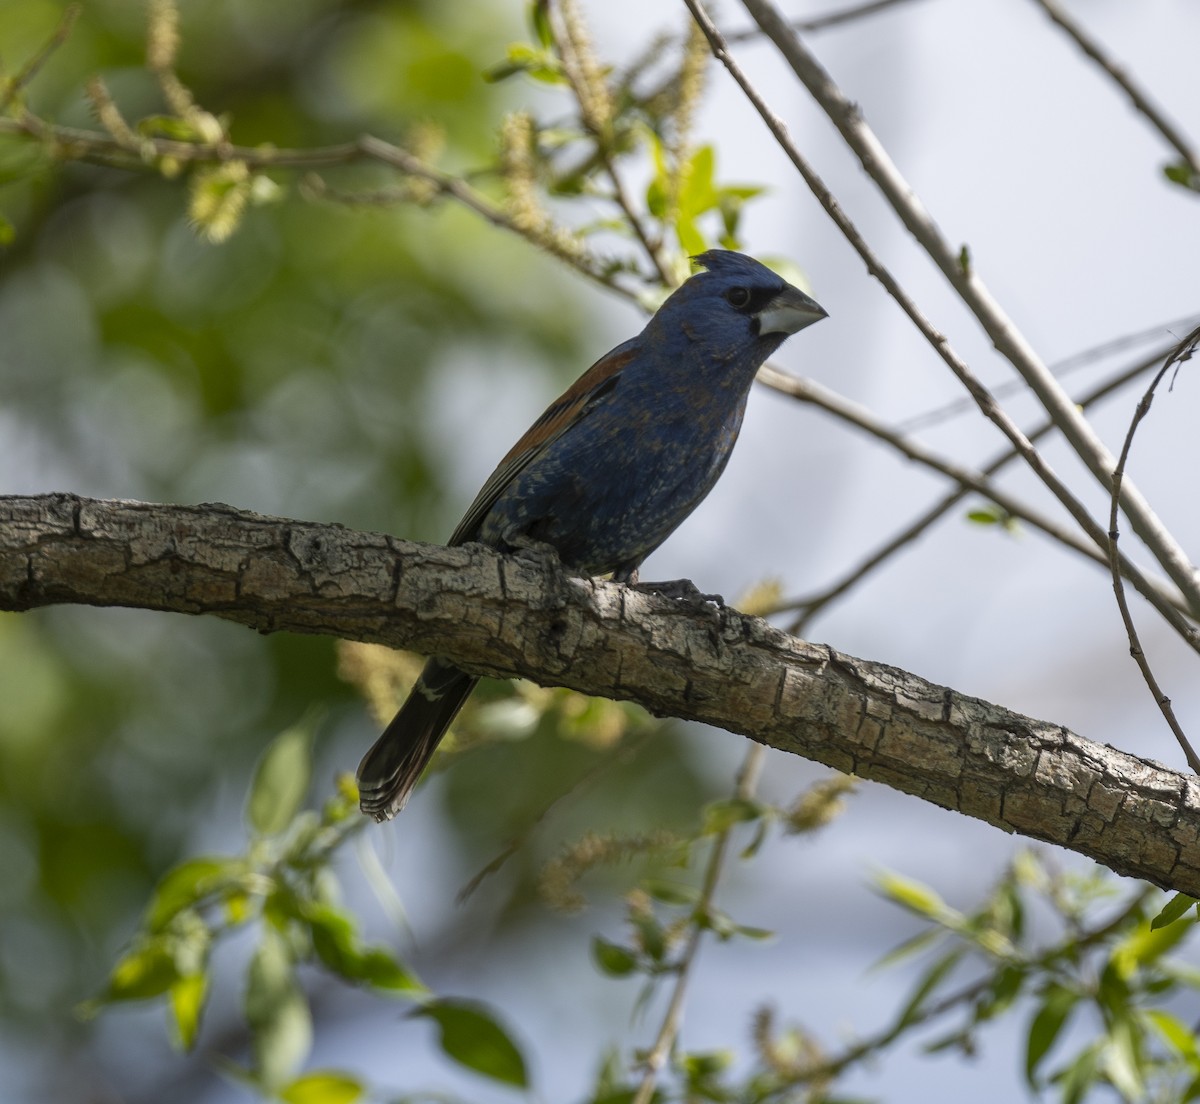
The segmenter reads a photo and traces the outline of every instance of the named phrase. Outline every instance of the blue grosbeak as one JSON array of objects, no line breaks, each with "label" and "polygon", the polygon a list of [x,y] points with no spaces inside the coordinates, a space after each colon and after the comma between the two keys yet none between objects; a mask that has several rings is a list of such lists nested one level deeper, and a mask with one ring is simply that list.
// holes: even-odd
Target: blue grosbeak
[{"label": "blue grosbeak", "polygon": [[[690,278],[665,301],[640,334],[604,355],[549,407],[499,463],[449,540],[451,546],[477,541],[503,552],[551,546],[566,567],[587,575],[611,574],[615,580],[635,586],[640,563],[687,517],[712,488],[727,463],[742,422],[748,393],[758,369],[787,337],[827,315],[815,301],[754,260],[735,252],[712,250],[694,259],[706,269]],[[445,660],[430,658],[406,702],[357,768],[361,810],[379,820],[392,817],[403,807],[437,745],[478,680]]]}]

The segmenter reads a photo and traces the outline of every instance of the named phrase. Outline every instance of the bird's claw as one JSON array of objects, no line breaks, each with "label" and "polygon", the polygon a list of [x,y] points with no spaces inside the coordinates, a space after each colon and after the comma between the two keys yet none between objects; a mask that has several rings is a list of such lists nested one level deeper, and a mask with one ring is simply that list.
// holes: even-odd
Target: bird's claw
[{"label": "bird's claw", "polygon": [[722,595],[702,592],[690,579],[678,579],[662,582],[637,582],[632,584],[632,589],[645,593],[651,593],[700,606],[705,605],[712,605],[720,609],[726,608]]}]

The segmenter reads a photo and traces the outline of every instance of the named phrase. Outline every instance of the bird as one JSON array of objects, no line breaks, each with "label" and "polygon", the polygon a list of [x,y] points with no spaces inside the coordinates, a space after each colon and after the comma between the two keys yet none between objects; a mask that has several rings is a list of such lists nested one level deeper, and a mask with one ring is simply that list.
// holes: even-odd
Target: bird
[{"label": "bird", "polygon": [[[737,251],[713,249],[691,259],[701,268],[666,298],[641,332],[601,357],[541,415],[496,466],[449,539],[451,547],[476,541],[503,553],[531,554],[552,549],[566,569],[585,576],[610,575],[614,581],[638,587],[640,565],[694,510],[722,474],[740,430],[751,385],[759,368],[789,336],[827,316],[824,307],[761,263]],[[444,658],[431,658],[393,720],[363,758],[357,772],[361,811],[379,821],[389,820],[404,807],[437,746],[479,679]],[[682,585],[640,583],[640,587],[684,598],[700,593],[683,579]]]}]

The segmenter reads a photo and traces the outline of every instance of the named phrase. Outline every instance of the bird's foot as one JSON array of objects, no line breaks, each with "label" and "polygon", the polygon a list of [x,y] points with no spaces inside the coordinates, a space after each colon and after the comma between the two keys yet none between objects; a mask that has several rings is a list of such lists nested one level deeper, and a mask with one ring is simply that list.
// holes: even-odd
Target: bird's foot
[{"label": "bird's foot", "polygon": [[679,579],[662,582],[635,582],[631,584],[632,589],[698,605],[713,605],[720,609],[726,608],[722,595],[702,592],[690,579]]}]

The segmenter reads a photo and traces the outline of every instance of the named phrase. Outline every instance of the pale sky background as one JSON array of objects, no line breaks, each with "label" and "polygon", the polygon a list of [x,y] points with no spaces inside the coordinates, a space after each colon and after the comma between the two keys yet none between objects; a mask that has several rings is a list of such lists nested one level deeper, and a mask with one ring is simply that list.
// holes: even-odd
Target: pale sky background
[{"label": "pale sky background", "polygon": [[[1200,200],[1161,179],[1173,152],[1030,0],[915,0],[881,15],[810,37],[810,46],[872,126],[950,241],[968,243],[975,268],[1047,361],[1196,311]],[[888,663],[1179,768],[1183,761],[1132,663],[1105,575],[1028,530],[1016,538],[966,524],[959,510],[815,625],[813,636],[851,654]],[[867,783],[842,819],[816,839],[777,843],[730,882],[740,921],[781,931],[773,944],[707,945],[692,984],[683,1038],[686,1049],[733,1045],[746,1054],[752,1011],[765,1002],[824,1037],[877,1030],[897,1008],[913,976],[901,970],[870,974],[866,967],[916,928],[912,920],[870,892],[870,873],[885,868],[928,882],[956,906],[973,906],[1020,843],[993,828]],[[822,586],[946,491],[948,485],[816,411],[761,388],[754,392],[740,444],[718,489],[646,566],[647,578],[688,577],[731,598],[769,575],[797,594]],[[720,180],[769,182],[772,194],[751,207],[743,231],[749,253],[787,256],[802,266],[831,318],[793,338],[775,358],[781,368],[817,379],[896,423],[960,396],[955,381],[835,230],[724,72],[715,70],[696,136],[718,145]],[[436,779],[405,811],[402,824],[374,832],[373,842],[408,907],[417,945],[412,964],[436,990],[492,1001],[534,1058],[535,1099],[557,1104],[582,1097],[602,1040],[645,1046],[659,1024],[661,1001],[629,1029],[637,983],[599,980],[580,938],[554,967],[558,991],[512,982],[523,959],[495,962],[484,953],[427,968],[421,957],[443,927],[467,923],[453,898],[471,870],[445,869]],[[735,51],[856,224],[926,312],[986,383],[1006,382],[1012,374],[885,206],[858,164],[767,44],[745,45]],[[1200,139],[1200,6],[1190,0],[1078,0],[1069,7],[1193,139]],[[463,355],[446,365],[439,431],[464,506],[504,451],[552,396],[514,385],[514,375]],[[977,1061],[899,1051],[844,1084],[845,1096],[1000,1104],[1022,1099],[1024,1011],[984,1034]],[[1200,528],[1192,476],[1199,465],[1194,372],[1185,367],[1172,393],[1162,391],[1138,439],[1130,472],[1193,558],[1200,558]],[[380,1003],[376,1039],[355,1019],[353,1038],[324,1035],[310,1065],[346,1065],[378,1082],[449,1089],[478,1104],[513,1100],[515,1095],[450,1067],[434,1047],[431,1029]],[[683,4],[607,0],[588,4],[604,52],[627,59],[663,26],[683,27]],[[1195,659],[1135,605],[1147,649],[1186,729],[1200,731]],[[970,412],[919,436],[960,461],[985,462],[1004,442],[980,416]],[[577,291],[596,316],[596,357],[641,327],[635,310],[582,283]],[[772,752],[763,795],[783,801],[825,770]],[[697,727],[693,736],[715,779],[731,777],[745,746],[741,738]],[[1128,391],[1101,408],[1094,421],[1115,451],[1137,398]],[[1046,454],[1099,513],[1104,499],[1076,463],[1054,444]],[[586,930],[620,938],[615,907],[585,914]],[[1130,360],[1148,344],[1073,377],[1075,389]],[[284,514],[293,504],[262,500],[249,482],[236,504]],[[1016,469],[1004,482],[1054,513],[1054,506]],[[160,1012],[114,1013],[103,1026],[117,1047],[132,1018]],[[727,29],[748,23],[730,0],[717,13]],[[138,1063],[166,1072],[172,1060],[165,1045]],[[827,2],[785,4],[799,18],[831,10]],[[241,1090],[219,1086],[211,1104],[246,1099]],[[524,961],[546,968],[541,944],[523,948]],[[231,973],[218,1001],[237,1001],[240,988]],[[364,746],[374,734],[365,715],[353,738]],[[231,846],[216,819],[210,845]],[[486,889],[469,915],[489,916]],[[1022,400],[1010,408],[1028,422],[1034,408]]]}]

